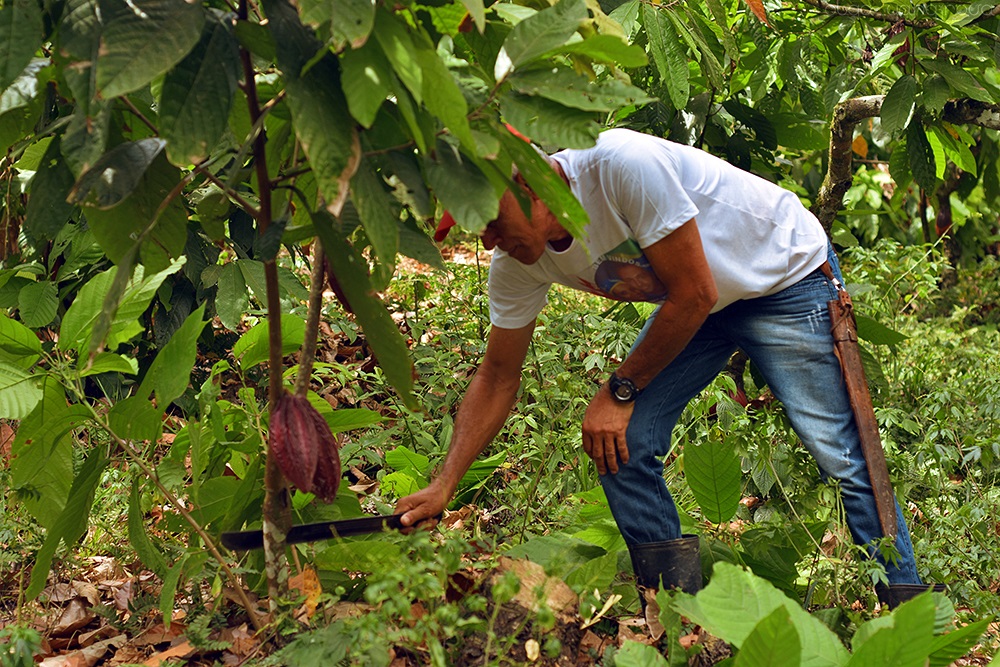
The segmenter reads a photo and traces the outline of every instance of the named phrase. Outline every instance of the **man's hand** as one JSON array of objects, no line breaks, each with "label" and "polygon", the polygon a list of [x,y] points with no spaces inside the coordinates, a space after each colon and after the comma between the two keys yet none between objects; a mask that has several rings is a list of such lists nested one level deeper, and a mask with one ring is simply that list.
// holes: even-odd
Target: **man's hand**
[{"label": "man's hand", "polygon": [[594,461],[601,475],[618,473],[619,459],[623,465],[630,459],[626,440],[626,432],[634,407],[634,403],[620,403],[611,396],[609,386],[605,383],[591,401],[586,411],[582,425],[584,450]]},{"label": "man's hand", "polygon": [[413,494],[402,498],[398,501],[395,509],[395,513],[404,513],[400,520],[404,527],[410,527],[419,524],[421,528],[431,528],[437,525],[437,518],[447,506],[450,499],[450,494],[434,481],[429,486]]}]

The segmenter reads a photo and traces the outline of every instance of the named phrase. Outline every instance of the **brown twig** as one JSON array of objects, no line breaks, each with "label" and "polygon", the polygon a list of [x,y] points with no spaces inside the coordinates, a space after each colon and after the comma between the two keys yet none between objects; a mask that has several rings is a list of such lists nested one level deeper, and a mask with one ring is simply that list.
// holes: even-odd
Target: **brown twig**
[{"label": "brown twig", "polygon": [[320,240],[317,236],[313,242],[313,262],[310,280],[310,287],[307,318],[305,328],[305,337],[299,357],[299,366],[294,391],[296,396],[305,396],[309,384],[316,351],[320,317],[321,317],[325,267],[323,248]]},{"label": "brown twig", "polygon": [[828,14],[865,18],[896,24],[900,22],[911,27],[921,29],[928,29],[937,26],[936,22],[930,19],[910,19],[901,14],[882,12],[862,7],[839,5],[820,0],[803,0],[808,4]]}]

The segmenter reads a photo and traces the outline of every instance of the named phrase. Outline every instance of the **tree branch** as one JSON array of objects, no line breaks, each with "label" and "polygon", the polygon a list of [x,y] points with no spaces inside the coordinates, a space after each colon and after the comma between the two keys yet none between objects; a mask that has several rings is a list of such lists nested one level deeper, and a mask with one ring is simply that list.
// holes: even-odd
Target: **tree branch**
[{"label": "tree branch", "polygon": [[808,4],[826,13],[831,14],[870,19],[896,24],[901,22],[905,25],[920,29],[928,29],[936,26],[936,22],[930,19],[910,19],[900,14],[886,13],[862,7],[857,7],[833,4],[822,0],[803,0]]},{"label": "tree branch", "polygon": [[[848,99],[836,106],[833,115],[827,172],[813,205],[812,210],[828,233],[843,204],[843,198],[853,182],[852,147],[855,127],[860,121],[879,115],[885,95],[878,95]],[[941,115],[942,120],[952,124],[975,125],[990,129],[1000,129],[1000,105],[990,104],[966,98],[948,101]]]}]

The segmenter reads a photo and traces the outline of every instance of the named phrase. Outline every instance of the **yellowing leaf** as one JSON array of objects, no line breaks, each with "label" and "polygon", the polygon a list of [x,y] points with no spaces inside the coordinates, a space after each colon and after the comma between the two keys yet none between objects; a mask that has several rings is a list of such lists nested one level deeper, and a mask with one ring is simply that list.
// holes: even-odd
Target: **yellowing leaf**
[{"label": "yellowing leaf", "polygon": [[866,140],[863,135],[858,135],[852,143],[852,149],[854,153],[863,158],[867,157],[868,151],[868,145]]}]

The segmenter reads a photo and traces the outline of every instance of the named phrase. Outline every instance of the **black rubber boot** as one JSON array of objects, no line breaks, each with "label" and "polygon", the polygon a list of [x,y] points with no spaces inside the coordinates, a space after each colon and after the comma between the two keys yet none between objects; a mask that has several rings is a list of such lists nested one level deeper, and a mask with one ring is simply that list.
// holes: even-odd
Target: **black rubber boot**
[{"label": "black rubber boot", "polygon": [[947,587],[943,584],[889,584],[889,585],[876,585],[876,593],[881,603],[892,609],[930,589],[936,592],[945,593]]},{"label": "black rubber boot", "polygon": [[702,575],[699,545],[699,537],[695,535],[686,535],[679,539],[629,546],[630,554],[638,585],[642,588],[651,589],[659,589],[661,585],[667,589],[679,589],[684,592],[694,594],[702,588]]}]

